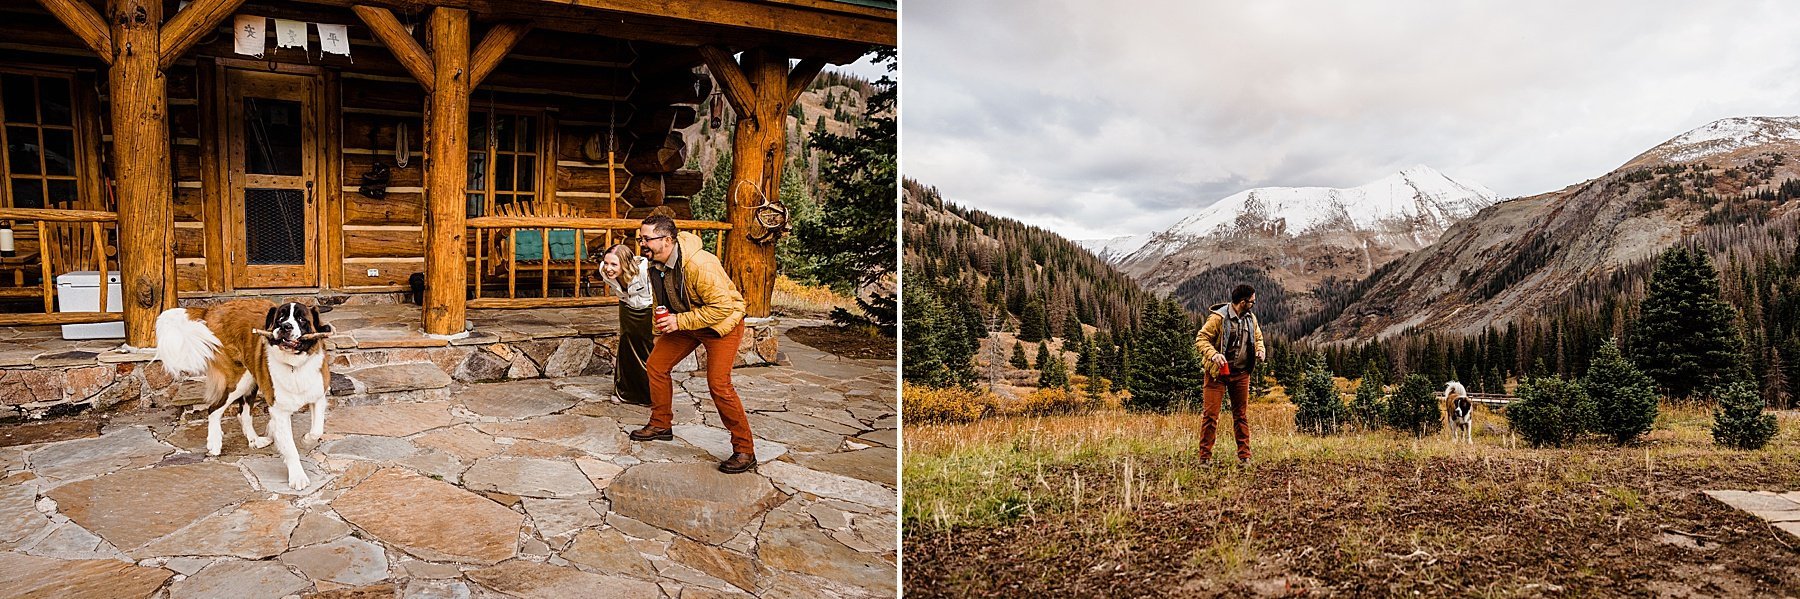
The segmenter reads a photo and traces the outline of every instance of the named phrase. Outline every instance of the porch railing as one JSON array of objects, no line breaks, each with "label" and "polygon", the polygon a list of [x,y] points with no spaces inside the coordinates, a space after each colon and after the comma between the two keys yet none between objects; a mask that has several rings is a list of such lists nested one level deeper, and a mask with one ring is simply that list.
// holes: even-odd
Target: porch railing
[{"label": "porch railing", "polygon": [[[638,230],[640,219],[551,216],[484,216],[468,218],[465,222],[474,240],[472,283],[475,297],[466,304],[470,308],[530,308],[610,305],[618,301],[596,277],[591,282],[587,275],[598,271],[601,255],[616,237],[613,232]],[[732,229],[729,223],[713,221],[679,220],[675,224],[682,231],[714,230],[719,231]],[[518,284],[520,277],[537,279],[537,297],[520,297]],[[497,287],[504,276],[504,297],[484,297],[490,279]],[[552,277],[569,277],[568,285],[552,285]],[[598,251],[588,246],[595,240],[603,242]]]},{"label": "porch railing", "polygon": [[[9,258],[0,258],[0,276],[10,271],[11,286],[0,285],[0,299],[42,298],[43,313],[0,313],[0,326],[79,324],[123,321],[123,313],[105,311],[109,298],[109,257],[116,265],[116,243],[109,243],[109,232],[116,235],[117,217],[116,212],[50,209],[0,208],[0,220],[12,223],[16,232],[18,223],[35,223],[35,255],[25,251]],[[86,269],[91,265],[99,274],[99,312],[56,312],[56,275]],[[41,281],[35,286],[23,286],[24,273],[34,269],[38,272]]]}]

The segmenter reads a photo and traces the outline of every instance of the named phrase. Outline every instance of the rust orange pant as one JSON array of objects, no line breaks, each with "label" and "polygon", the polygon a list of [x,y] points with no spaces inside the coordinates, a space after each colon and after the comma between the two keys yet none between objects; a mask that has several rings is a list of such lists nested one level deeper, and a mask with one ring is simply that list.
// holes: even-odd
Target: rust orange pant
[{"label": "rust orange pant", "polygon": [[731,434],[733,452],[754,454],[751,431],[745,412],[730,378],[744,328],[740,323],[729,335],[720,336],[710,329],[677,331],[657,336],[647,362],[651,407],[650,427],[672,428],[672,369],[698,346],[704,344],[706,348],[708,389],[721,420]]},{"label": "rust orange pant", "polygon": [[1237,449],[1237,458],[1246,459],[1250,457],[1250,430],[1247,415],[1247,404],[1250,378],[1248,373],[1235,373],[1221,377],[1209,377],[1204,385],[1203,396],[1203,415],[1200,457],[1204,460],[1210,460],[1223,399],[1228,392],[1231,402],[1233,424]]}]

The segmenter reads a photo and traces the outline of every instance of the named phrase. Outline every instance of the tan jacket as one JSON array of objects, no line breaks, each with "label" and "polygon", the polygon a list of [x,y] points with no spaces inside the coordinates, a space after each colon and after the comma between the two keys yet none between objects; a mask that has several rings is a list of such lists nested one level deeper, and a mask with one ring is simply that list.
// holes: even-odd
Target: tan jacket
[{"label": "tan jacket", "polygon": [[717,257],[704,250],[703,240],[694,233],[682,231],[677,234],[682,272],[692,310],[676,314],[677,329],[685,330],[712,329],[722,336],[729,334],[741,323],[746,313],[745,302],[742,295],[728,275]]},{"label": "tan jacket", "polygon": [[[1217,377],[1218,365],[1212,360],[1212,356],[1222,353],[1217,347],[1223,342],[1225,312],[1230,304],[1218,304],[1213,306],[1195,339],[1194,346],[1199,353],[1208,379]],[[1254,348],[1253,365],[1264,358],[1266,351],[1259,321],[1252,312],[1250,318]]]}]

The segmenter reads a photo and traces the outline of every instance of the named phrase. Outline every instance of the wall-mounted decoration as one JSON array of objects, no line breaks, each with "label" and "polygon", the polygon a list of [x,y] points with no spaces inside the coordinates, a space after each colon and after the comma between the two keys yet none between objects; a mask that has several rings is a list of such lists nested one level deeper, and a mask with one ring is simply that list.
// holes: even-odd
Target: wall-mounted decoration
[{"label": "wall-mounted decoration", "polygon": [[391,172],[386,163],[378,161],[371,165],[370,169],[361,176],[362,183],[359,189],[359,193],[366,197],[377,199],[384,198],[391,179]]},{"label": "wall-mounted decoration", "polygon": [[267,17],[248,15],[239,15],[235,17],[233,30],[235,38],[234,48],[236,53],[260,58],[264,56]]},{"label": "wall-mounted decoration", "polygon": [[396,123],[395,136],[395,167],[403,169],[408,168],[410,161],[410,139],[406,122],[403,121]]}]

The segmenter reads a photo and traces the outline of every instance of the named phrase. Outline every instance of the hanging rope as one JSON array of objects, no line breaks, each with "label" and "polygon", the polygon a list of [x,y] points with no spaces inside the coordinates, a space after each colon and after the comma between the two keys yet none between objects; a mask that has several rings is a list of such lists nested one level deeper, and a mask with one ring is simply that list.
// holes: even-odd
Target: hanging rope
[{"label": "hanging rope", "polygon": [[409,167],[410,157],[410,141],[406,122],[401,121],[396,124],[395,161],[396,167],[403,169]]}]

